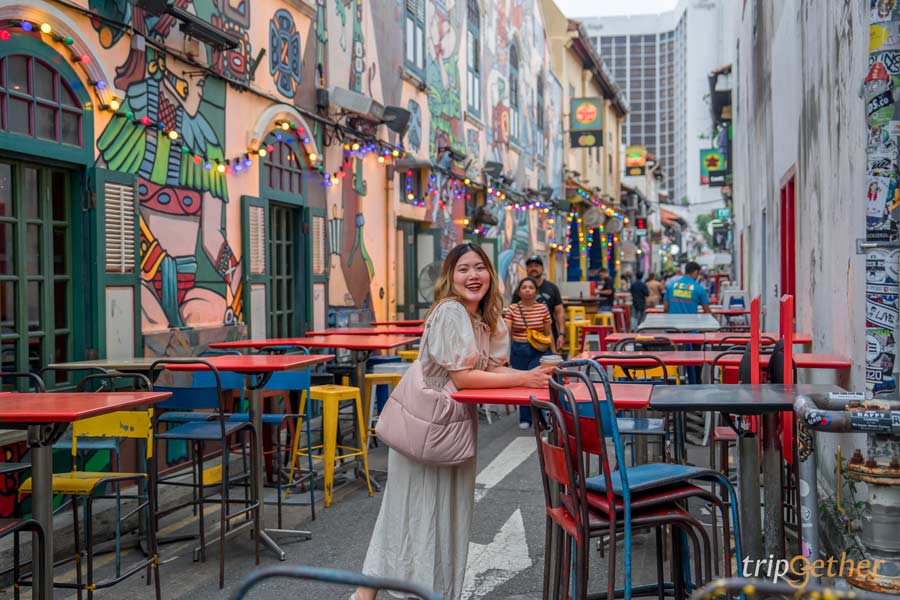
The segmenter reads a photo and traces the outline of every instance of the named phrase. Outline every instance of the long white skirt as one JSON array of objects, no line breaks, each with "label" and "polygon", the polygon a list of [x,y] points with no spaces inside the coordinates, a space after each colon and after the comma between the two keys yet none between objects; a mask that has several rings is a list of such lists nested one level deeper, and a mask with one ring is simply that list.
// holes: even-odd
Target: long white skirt
[{"label": "long white skirt", "polygon": [[393,450],[389,450],[388,463],[388,477],[379,514],[374,529],[362,572],[374,576],[391,577],[416,583],[433,590],[447,600],[458,600],[461,596],[466,567],[475,489],[476,463],[474,458],[462,465],[447,467],[432,466],[414,461]]}]

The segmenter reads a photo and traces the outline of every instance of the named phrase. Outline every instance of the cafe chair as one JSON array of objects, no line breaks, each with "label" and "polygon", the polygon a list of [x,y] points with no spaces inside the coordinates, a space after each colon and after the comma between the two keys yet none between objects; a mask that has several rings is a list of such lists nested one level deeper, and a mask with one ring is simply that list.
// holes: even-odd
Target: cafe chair
[{"label": "cafe chair", "polygon": [[[155,510],[156,463],[153,450],[153,408],[133,411],[120,411],[73,422],[70,443],[72,471],[54,474],[52,478],[52,491],[71,498],[75,552],[74,556],[64,562],[74,560],[76,567],[76,582],[53,581],[54,588],[75,589],[79,600],[85,591],[89,600],[93,598],[94,591],[111,587],[146,569],[148,586],[152,568],[157,600],[161,597],[156,529],[153,517]],[[109,440],[110,438],[144,440],[144,454],[141,458],[143,472],[100,471],[78,470],[78,453],[93,440]],[[111,499],[116,501],[115,527],[116,561],[114,576],[101,581],[95,581],[94,565],[93,502],[102,499]],[[146,510],[148,552],[146,558],[122,570],[121,557],[121,529],[123,521]],[[154,389],[145,375],[111,371],[107,373],[88,375],[77,384],[76,391],[87,391],[94,382],[101,382],[100,389],[115,390],[119,381],[130,381],[132,389]],[[81,550],[82,537],[78,515],[78,505],[81,498],[84,504],[84,551]],[[123,499],[137,500],[137,506],[123,515],[120,506]],[[29,477],[19,488],[20,494],[31,494],[33,481]],[[136,483],[138,490],[132,494],[122,494],[122,484]],[[108,494],[109,486],[113,488],[113,495]],[[82,560],[86,569],[82,574]]]},{"label": "cafe chair", "polygon": [[[418,584],[400,580],[369,576],[354,572],[335,569],[293,565],[280,565],[260,568],[253,571],[242,580],[231,600],[243,600],[254,588],[272,579],[293,579],[315,581],[345,587],[363,587],[380,592],[399,593],[400,597],[416,600],[442,600],[441,596]],[[302,592],[308,589],[298,584],[290,587],[301,592],[290,596],[296,598],[306,597]],[[336,592],[334,597],[341,597]]]},{"label": "cafe chair", "polygon": [[719,579],[710,582],[692,594],[690,600],[727,600],[738,597],[750,600],[765,598],[790,598],[794,600],[884,600],[890,597],[886,594],[851,588],[847,590],[836,589],[811,583],[801,586],[797,586],[790,582],[751,578],[736,577],[728,579]]},{"label": "cafe chair", "polygon": [[[35,534],[37,542],[41,548],[44,542],[44,530],[37,521],[21,518],[20,498],[17,492],[13,497],[13,509],[12,518],[0,519],[0,538],[10,535],[14,535],[13,552],[13,565],[11,569],[3,571],[0,575],[12,574],[14,582],[19,581],[21,577],[20,572],[23,565],[19,560],[20,548],[20,532],[31,532]],[[11,462],[0,462],[0,474],[5,480],[4,489],[15,489],[19,487],[18,479],[22,474],[31,469],[31,464],[27,462]],[[6,379],[21,380],[26,380],[29,384],[30,391],[45,392],[45,385],[43,380],[39,375],[29,372],[6,372],[0,374],[0,382]],[[20,596],[20,587],[14,584],[14,599],[18,600]],[[39,550],[38,556],[43,557],[43,551]],[[27,560],[25,566],[31,563]],[[14,480],[11,484],[8,479]],[[43,566],[38,570],[43,571]]]},{"label": "cafe chair", "polygon": [[[636,529],[655,529],[657,537],[657,583],[641,587],[638,591],[654,591],[662,598],[667,592],[681,589],[680,583],[665,583],[664,578],[661,534],[663,526],[673,526],[684,532],[692,542],[695,555],[695,578],[702,582],[704,573],[701,567],[701,555],[706,568],[706,576],[710,577],[710,554],[708,537],[699,521],[673,501],[661,502],[646,509],[635,510],[630,521],[622,522],[617,510],[599,509],[591,505],[590,493],[586,488],[586,473],[579,436],[570,430],[558,404],[540,401],[531,396],[531,405],[546,507],[545,547],[551,549],[555,537],[559,551],[554,561],[546,560],[544,567],[544,597],[558,597],[560,583],[574,582],[573,600],[587,600],[590,556],[589,547],[591,539],[608,539],[609,547],[607,583],[607,597],[612,598],[624,591],[615,589],[617,533],[624,532],[625,527]],[[555,392],[566,394],[571,392],[559,385]],[[630,551],[626,550],[625,563],[631,563]],[[630,584],[624,594],[629,598]]]},{"label": "cafe chair", "polygon": [[[669,367],[658,357],[652,354],[636,353],[627,357],[599,354],[592,357],[594,361],[601,362],[604,357],[614,357],[617,363],[613,368],[613,379],[618,382],[639,384],[666,385],[672,381],[670,375],[674,374],[674,382],[678,383],[677,367]],[[631,447],[631,465],[635,466],[634,436],[649,436],[654,438],[654,442],[660,445],[664,462],[668,462],[671,453],[670,426],[668,415],[664,414],[662,418],[657,417],[633,416],[634,411],[617,411],[617,414],[631,413],[631,416],[617,416],[617,423],[620,434],[629,435],[631,440],[625,445]],[[648,362],[656,366],[647,367]],[[647,413],[644,408],[640,413]]]},{"label": "cafe chair", "polygon": [[39,573],[45,573],[44,554],[45,532],[41,524],[32,519],[10,518],[0,519],[0,539],[10,535],[14,535],[13,550],[13,565],[11,570],[13,577],[13,600],[19,600],[21,585],[26,583],[21,580],[20,572],[23,565],[20,560],[20,533],[31,533],[36,553],[39,558],[38,569]]},{"label": "cafe chair", "polygon": [[[625,532],[626,561],[625,566],[626,598],[631,592],[631,539],[630,526],[633,498],[658,492],[665,487],[692,485],[696,482],[715,483],[726,489],[731,503],[731,518],[733,526],[735,554],[738,565],[744,559],[740,543],[740,527],[736,494],[728,478],[711,469],[672,463],[653,463],[626,468],[624,449],[615,416],[612,391],[605,370],[594,360],[577,360],[564,363],[553,371],[550,388],[552,401],[558,404],[566,418],[566,424],[570,430],[576,427],[574,415],[579,414],[578,425],[582,448],[586,453],[599,455],[604,473],[585,480],[588,492],[606,496],[608,502],[622,501],[626,523]],[[565,387],[562,382],[566,380],[585,383],[591,399],[590,403],[573,403],[570,396],[560,393]],[[607,438],[612,439],[617,469],[613,471],[609,466],[606,449]],[[696,495],[712,503],[715,495],[696,485]],[[592,380],[602,381],[605,398],[600,400]],[[725,544],[725,566],[730,569],[729,545]],[[728,518],[722,506],[723,522]]]},{"label": "cafe chair", "polygon": [[[296,430],[300,430],[302,418],[310,401],[320,402],[322,409],[322,444],[308,445],[305,450],[300,447],[296,436],[290,457],[289,474],[289,482],[293,477],[294,470],[301,456],[322,461],[324,474],[324,500],[326,508],[331,506],[336,461],[361,457],[363,465],[362,470],[368,489],[369,497],[374,494],[369,476],[367,442],[367,430],[359,388],[334,384],[311,386],[309,395],[309,403],[305,396],[301,402]],[[338,443],[339,425],[339,415],[341,403],[352,402],[355,412],[356,437],[358,446],[350,446]],[[322,454],[315,454],[318,449]]]},{"label": "cafe chair", "polygon": [[[187,507],[194,508],[198,518],[199,547],[194,549],[194,559],[205,563],[207,545],[203,506],[208,503],[218,503],[220,512],[218,537],[219,555],[219,590],[224,588],[225,539],[252,523],[254,529],[255,561],[260,564],[260,506],[262,490],[254,490],[252,468],[232,477],[229,458],[231,445],[245,432],[249,432],[252,448],[259,434],[249,421],[232,421],[226,407],[227,400],[220,372],[209,361],[194,359],[161,359],[154,362],[150,370],[157,380],[161,371],[171,364],[202,364],[213,375],[211,385],[155,385],[155,390],[170,392],[172,397],[156,405],[162,409],[208,411],[206,419],[173,424],[165,431],[158,431],[154,439],[158,454],[159,442],[187,442],[191,447],[192,482],[177,481],[177,475],[160,478],[158,487],[164,485],[191,487],[194,493],[192,500],[156,512],[157,519]],[[221,447],[221,474],[205,473],[204,466],[206,448],[210,443]],[[242,499],[233,499],[230,495],[231,485],[242,484],[251,491]],[[249,516],[253,520],[231,528],[231,520]],[[218,489],[218,499],[207,497],[207,489]],[[231,509],[235,503],[241,508]]]},{"label": "cafe chair", "polygon": [[581,328],[580,347],[580,352],[583,353],[589,350],[593,351],[593,348],[588,348],[588,343],[596,339],[597,343],[597,351],[607,351],[607,343],[606,338],[615,331],[614,327],[607,325],[595,325],[593,326],[585,326]]}]

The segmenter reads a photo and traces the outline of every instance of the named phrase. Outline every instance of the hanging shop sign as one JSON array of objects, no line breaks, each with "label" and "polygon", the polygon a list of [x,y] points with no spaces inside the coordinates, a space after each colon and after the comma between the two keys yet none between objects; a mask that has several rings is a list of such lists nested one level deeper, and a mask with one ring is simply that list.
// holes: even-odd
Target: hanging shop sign
[{"label": "hanging shop sign", "polygon": [[572,98],[570,106],[570,144],[573,148],[596,147],[603,146],[602,118],[603,107],[602,98]]},{"label": "hanging shop sign", "polygon": [[647,150],[645,146],[628,146],[626,149],[625,163],[626,167],[626,174],[629,176],[640,176],[645,174],[647,158]]},{"label": "hanging shop sign", "polygon": [[727,161],[723,152],[718,149],[700,149],[700,181],[701,185],[708,185],[712,187],[722,187],[726,181],[726,177],[729,172]]}]

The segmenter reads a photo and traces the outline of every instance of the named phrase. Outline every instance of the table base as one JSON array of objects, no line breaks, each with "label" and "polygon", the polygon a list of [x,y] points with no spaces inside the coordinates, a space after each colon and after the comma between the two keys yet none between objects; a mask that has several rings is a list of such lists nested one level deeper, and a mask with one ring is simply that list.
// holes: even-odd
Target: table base
[{"label": "table base", "polygon": [[742,544],[744,556],[753,559],[759,559],[763,558],[760,534],[762,530],[760,511],[759,467],[758,452],[758,438],[752,434],[746,434],[738,438],[739,457],[738,471],[739,485],[739,511],[741,522]]}]

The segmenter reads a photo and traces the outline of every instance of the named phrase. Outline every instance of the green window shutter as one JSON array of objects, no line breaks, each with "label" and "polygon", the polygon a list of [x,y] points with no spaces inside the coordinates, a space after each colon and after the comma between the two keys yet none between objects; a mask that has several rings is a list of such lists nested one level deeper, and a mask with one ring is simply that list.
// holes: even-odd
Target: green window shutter
[{"label": "green window shutter", "polygon": [[99,357],[124,358],[142,355],[141,322],[141,306],[139,202],[134,175],[95,168],[94,173],[94,196],[92,237],[94,241],[94,294],[95,336],[97,353]]},{"label": "green window shutter", "polygon": [[243,255],[246,262],[244,270],[244,319],[248,326],[250,339],[263,339],[267,336],[269,283],[268,270],[270,260],[268,248],[269,214],[267,202],[254,197],[244,196],[242,200],[242,217],[241,222]]}]

